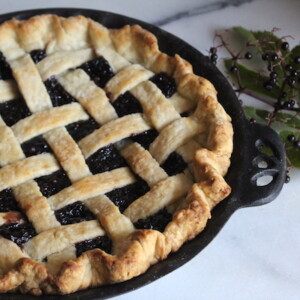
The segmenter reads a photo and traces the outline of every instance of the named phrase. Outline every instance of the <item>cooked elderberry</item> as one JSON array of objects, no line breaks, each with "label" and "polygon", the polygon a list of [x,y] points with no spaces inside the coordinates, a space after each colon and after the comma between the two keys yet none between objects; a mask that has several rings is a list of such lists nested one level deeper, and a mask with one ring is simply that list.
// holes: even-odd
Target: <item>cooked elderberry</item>
[{"label": "cooked elderberry", "polygon": [[7,239],[8,239],[20,246],[21,245],[25,243],[34,236],[36,235],[36,231],[30,223],[11,223],[13,224],[9,224],[0,226],[0,235]]},{"label": "cooked elderberry", "polygon": [[89,167],[89,168],[93,174],[95,174],[113,170],[114,169],[126,166],[126,163],[124,159],[113,145],[109,145],[101,148],[89,157],[87,158],[86,162]]},{"label": "cooked elderberry", "polygon": [[174,79],[167,74],[165,73],[158,73],[150,79],[153,83],[155,83],[165,96],[166,98],[170,98],[176,91],[176,84]]},{"label": "cooked elderberry", "polygon": [[172,176],[182,172],[187,168],[187,164],[186,163],[183,159],[182,156],[175,152],[174,152],[172,153],[171,153],[164,163],[163,163],[161,167],[166,171],[169,176]]},{"label": "cooked elderberry", "polygon": [[71,185],[71,183],[67,175],[63,170],[59,170],[49,175],[43,176],[35,179],[39,186],[42,194],[46,197],[49,197],[57,193],[63,189]]},{"label": "cooked elderberry", "polygon": [[74,203],[66,206],[54,212],[57,219],[62,225],[73,224],[91,220],[95,219],[95,217],[92,213],[82,202],[78,201]]},{"label": "cooked elderberry", "polygon": [[106,84],[114,75],[114,73],[107,60],[106,60],[102,57],[98,57],[81,65],[79,68],[83,69],[90,77],[95,83],[97,85],[102,88],[106,85]]},{"label": "cooked elderberry", "polygon": [[163,209],[145,219],[141,219],[139,220],[134,224],[137,229],[146,229],[157,230],[161,232],[163,232],[166,226],[172,219],[172,214],[169,213],[166,208],[163,208]]},{"label": "cooked elderberry", "polygon": [[0,194],[0,212],[19,211],[18,203],[17,202],[14,196],[11,188],[7,188],[7,189],[1,191]]},{"label": "cooked elderberry", "polygon": [[121,188],[116,189],[106,194],[106,195],[114,204],[118,206],[121,213],[135,200],[147,193],[150,189],[146,182],[141,179],[138,180],[138,181],[134,183]]},{"label": "cooked elderberry", "polygon": [[60,106],[71,103],[76,101],[60,84],[57,79],[53,76],[49,78],[44,82],[44,83],[48,93],[52,102],[53,106]]},{"label": "cooked elderberry", "polygon": [[45,50],[34,50],[30,52],[30,55],[32,59],[36,64],[40,61],[46,57],[46,53]]},{"label": "cooked elderberry", "polygon": [[82,253],[83,253],[89,250],[98,249],[98,248],[105,251],[105,252],[110,253],[111,251],[112,244],[110,239],[106,235],[104,236],[100,236],[96,238],[92,239],[86,240],[82,242],[75,244],[76,250],[76,254],[78,258]]},{"label": "cooked elderberry", "polygon": [[140,103],[130,92],[126,92],[118,97],[112,104],[114,107],[119,117],[122,117],[126,115],[135,113],[139,113],[144,112]]}]

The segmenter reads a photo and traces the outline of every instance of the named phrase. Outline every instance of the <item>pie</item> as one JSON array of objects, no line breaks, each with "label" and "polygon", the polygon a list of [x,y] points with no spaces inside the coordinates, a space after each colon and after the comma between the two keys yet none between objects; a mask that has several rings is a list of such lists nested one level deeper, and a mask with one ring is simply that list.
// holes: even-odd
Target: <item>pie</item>
[{"label": "pie", "polygon": [[177,55],[172,57],[160,51],[156,36],[137,25],[127,25],[119,29],[111,29],[83,16],[65,18],[54,15],[40,15],[24,21],[10,20],[0,26],[0,268],[0,291],[36,294],[66,294],[91,287],[121,282],[142,274],[152,265],[164,259],[202,231],[211,215],[211,210],[230,193],[231,189],[223,178],[229,167],[233,144],[233,132],[231,120],[217,100],[217,92],[209,81],[194,74],[191,64]]}]

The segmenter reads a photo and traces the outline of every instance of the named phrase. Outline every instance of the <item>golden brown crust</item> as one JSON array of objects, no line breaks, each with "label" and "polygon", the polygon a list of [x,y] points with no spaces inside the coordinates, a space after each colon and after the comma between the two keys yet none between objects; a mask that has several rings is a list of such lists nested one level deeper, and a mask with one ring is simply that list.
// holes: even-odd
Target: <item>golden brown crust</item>
[{"label": "golden brown crust", "polygon": [[[138,64],[154,73],[165,72],[175,78],[178,94],[190,101],[189,107],[197,106],[194,114],[185,119],[177,119],[175,112],[173,117],[175,125],[169,124],[162,131],[170,130],[175,136],[178,129],[183,128],[181,143],[174,143],[172,150],[179,148],[194,149],[199,135],[204,130],[209,133],[198,143],[203,147],[195,152],[193,164],[196,182],[190,189],[187,196],[180,202],[171,222],[167,226],[163,233],[153,230],[136,230],[129,234],[112,234],[115,252],[111,255],[97,249],[85,252],[80,257],[63,263],[57,275],[52,275],[42,263],[29,258],[19,258],[12,269],[4,274],[0,274],[0,292],[13,290],[38,295],[45,293],[60,293],[65,294],[89,287],[125,281],[144,272],[153,264],[167,257],[170,252],[177,251],[184,242],[193,238],[202,231],[210,217],[210,210],[230,193],[230,188],[223,178],[229,166],[232,149],[232,137],[233,133],[230,118],[218,102],[215,89],[209,81],[193,74],[192,66],[178,55],[171,57],[159,50],[157,41],[154,35],[137,25],[128,26],[115,30],[108,30],[98,23],[81,16],[71,17],[66,19],[50,15],[43,15],[24,21],[12,20],[0,26],[0,49],[8,60],[18,60],[33,49],[46,49],[48,54],[71,50],[85,52],[86,48],[92,47],[97,54],[105,53],[117,62],[113,66],[115,70],[127,67],[127,61]],[[80,143],[87,157],[99,148],[89,144],[91,138],[87,138],[86,143]],[[171,149],[166,149],[161,154],[154,144],[151,151],[163,162]],[[53,204],[62,200],[54,196],[48,202]],[[122,82],[125,90],[131,87],[130,82]],[[79,64],[70,59],[68,65],[75,66]],[[187,145],[189,138],[194,138],[192,145]],[[66,70],[62,69],[55,69],[55,74]],[[109,92],[118,93],[113,86]],[[115,123],[114,115],[108,119]],[[0,162],[8,163],[0,156]],[[100,215],[99,219],[104,219],[106,215]],[[146,122],[142,127],[148,129]],[[11,132],[5,134],[10,138]],[[75,202],[72,198],[68,203]],[[182,126],[176,128],[177,123]],[[159,138],[156,143],[161,143]],[[24,90],[27,88],[24,82]],[[14,162],[13,158],[8,162]],[[16,65],[16,75],[18,70]]]}]

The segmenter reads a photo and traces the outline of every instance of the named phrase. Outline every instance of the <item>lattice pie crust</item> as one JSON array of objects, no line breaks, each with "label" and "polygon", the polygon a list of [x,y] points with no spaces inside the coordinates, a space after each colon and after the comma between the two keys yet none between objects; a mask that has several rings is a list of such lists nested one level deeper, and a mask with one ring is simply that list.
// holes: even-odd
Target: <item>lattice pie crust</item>
[{"label": "lattice pie crust", "polygon": [[[11,20],[0,26],[0,49],[11,69],[14,79],[0,81],[0,104],[22,96],[31,114],[9,127],[0,116],[0,191],[11,188],[22,212],[0,212],[0,225],[23,222],[25,217],[35,229],[36,235],[20,246],[8,239],[0,236],[0,290],[35,294],[60,293],[65,294],[90,287],[121,282],[145,272],[150,266],[167,257],[170,252],[177,251],[184,242],[193,238],[202,231],[211,215],[211,209],[230,193],[230,188],[223,178],[230,164],[233,131],[230,118],[218,102],[216,90],[208,80],[193,74],[192,66],[178,55],[171,57],[159,51],[155,36],[137,25],[124,27],[120,29],[108,29],[96,22],[81,16],[63,18],[53,15],[41,15],[25,21]],[[92,173],[85,161],[100,149],[111,144],[115,145],[128,166],[96,174]],[[151,190],[134,201],[122,212],[107,196],[108,192],[135,183],[138,177],[145,181]],[[92,220],[62,226],[55,216],[55,211],[80,200],[96,217]],[[98,56],[105,58],[115,75],[101,89],[80,66]],[[47,198],[40,191],[36,178],[51,174],[61,169],[65,171],[72,184]],[[54,107],[43,83],[53,76],[77,102]],[[147,218],[164,208],[172,215],[172,219],[162,231],[147,229],[137,230],[134,225],[138,220]],[[119,96],[129,91],[137,99],[143,109],[142,113],[134,113],[119,117],[113,105]],[[100,249],[93,249],[76,257],[75,243],[105,235],[112,241],[112,249],[110,254]],[[76,143],[65,126],[91,117],[98,123],[99,127]],[[41,135],[54,152],[26,157],[21,147],[22,143]],[[176,92],[168,99],[150,79],[157,73],[165,73],[176,81]],[[169,177],[162,165],[175,150],[188,166],[183,172]],[[159,133],[148,149],[131,140],[132,136],[146,131],[153,128]],[[35,64],[29,53],[39,49],[45,50],[47,56]]]}]

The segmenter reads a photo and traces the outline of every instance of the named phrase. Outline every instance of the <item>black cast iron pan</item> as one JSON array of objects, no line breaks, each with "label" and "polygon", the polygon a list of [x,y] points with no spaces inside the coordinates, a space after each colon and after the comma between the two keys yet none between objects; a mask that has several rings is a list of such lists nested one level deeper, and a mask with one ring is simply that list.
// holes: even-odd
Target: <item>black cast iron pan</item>
[{"label": "black cast iron pan", "polygon": [[[12,18],[25,19],[41,14],[55,14],[66,17],[76,15],[83,15],[91,18],[110,28],[119,28],[126,24],[139,24],[154,34],[158,38],[160,50],[170,55],[177,53],[193,65],[195,73],[204,77],[211,81],[218,91],[218,99],[232,119],[234,130],[234,148],[231,166],[227,175],[226,180],[232,188],[232,192],[230,196],[219,204],[212,212],[212,218],[203,232],[193,240],[187,243],[177,252],[172,254],[165,260],[153,266],[144,274],[138,277],[122,283],[77,292],[73,294],[64,296],[44,296],[38,297],[44,300],[104,299],[122,294],[136,289],[152,282],[178,268],[198,254],[218,233],[232,214],[239,208],[265,204],[273,200],[279,193],[283,185],[285,178],[286,159],[283,145],[278,135],[271,128],[257,124],[250,124],[246,119],[237,97],[227,80],[214,65],[210,62],[208,58],[182,40],[159,28],[141,21],[117,14],[93,10],[64,8],[52,9],[53,8],[14,12],[0,16],[0,23]],[[1,294],[0,298],[8,300],[29,299],[38,299],[34,296],[15,294]],[[263,176],[272,176],[273,180],[265,186],[257,186],[256,181]],[[261,149],[264,145],[274,154],[268,155],[264,154]],[[259,166],[262,161],[266,162],[264,168]]]}]

